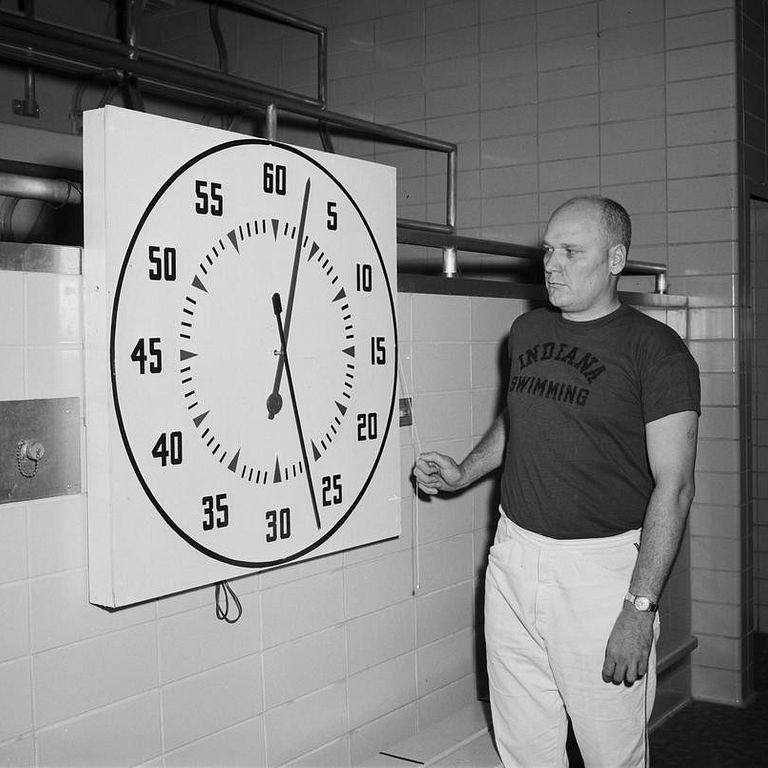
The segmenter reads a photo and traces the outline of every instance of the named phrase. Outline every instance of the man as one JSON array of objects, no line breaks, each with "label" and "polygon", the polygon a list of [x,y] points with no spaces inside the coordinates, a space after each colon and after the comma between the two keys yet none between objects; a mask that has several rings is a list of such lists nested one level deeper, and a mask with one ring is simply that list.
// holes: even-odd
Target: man
[{"label": "man", "polygon": [[586,766],[613,768],[648,765],[646,728],[655,693],[655,645],[659,629],[656,605],[678,549],[694,492],[694,469],[700,396],[697,366],[680,338],[670,328],[620,303],[617,284],[630,247],[631,225],[627,212],[614,200],[579,196],[560,206],[551,217],[544,236],[546,285],[551,305],[522,315],[512,325],[509,342],[510,375],[506,409],[460,465],[444,454],[425,452],[415,462],[414,477],[425,494],[462,489],[502,464],[500,520],[486,573],[485,631],[490,692],[496,742],[505,766],[566,766],[567,720],[569,716]]}]

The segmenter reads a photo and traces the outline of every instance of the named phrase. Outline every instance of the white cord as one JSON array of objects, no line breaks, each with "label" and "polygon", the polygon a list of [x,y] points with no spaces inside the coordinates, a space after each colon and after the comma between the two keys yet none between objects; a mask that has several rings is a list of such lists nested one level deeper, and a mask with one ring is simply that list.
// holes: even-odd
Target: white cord
[{"label": "white cord", "polygon": [[[420,562],[419,539],[419,509],[418,488],[414,482],[412,501],[412,546],[413,574],[412,595],[418,594],[420,587]],[[408,390],[402,373],[403,369],[403,361],[398,349],[399,362],[398,373],[401,396],[410,400],[411,419],[410,432],[412,448],[412,467],[422,450],[421,442],[418,433],[413,407],[413,398]]]}]

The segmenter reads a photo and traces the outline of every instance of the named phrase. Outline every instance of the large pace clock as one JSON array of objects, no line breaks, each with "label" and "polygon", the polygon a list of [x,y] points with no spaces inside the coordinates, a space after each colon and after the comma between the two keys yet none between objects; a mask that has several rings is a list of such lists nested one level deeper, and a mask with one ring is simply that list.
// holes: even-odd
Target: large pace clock
[{"label": "large pace clock", "polygon": [[119,605],[393,536],[399,532],[399,459],[396,412],[397,360],[394,278],[394,172],[379,165],[109,107],[85,115],[86,248],[84,262],[86,337],[86,409],[92,601]]}]

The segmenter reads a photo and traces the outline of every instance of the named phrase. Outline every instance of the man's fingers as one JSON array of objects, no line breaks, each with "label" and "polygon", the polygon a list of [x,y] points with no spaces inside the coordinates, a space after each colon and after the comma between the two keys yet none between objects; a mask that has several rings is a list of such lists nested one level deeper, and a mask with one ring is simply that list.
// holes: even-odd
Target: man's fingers
[{"label": "man's fingers", "polygon": [[450,469],[453,463],[451,459],[437,452],[427,452],[421,454],[417,459],[414,465],[413,474],[419,488],[427,494],[434,495],[439,491],[448,488],[444,472]]},{"label": "man's fingers", "polygon": [[612,682],[615,684],[620,684],[624,682],[627,676],[628,672],[628,668],[626,664],[622,663],[618,663],[615,668],[613,673]]},{"label": "man's fingers", "polygon": [[422,466],[417,463],[413,469],[413,474],[416,479],[422,481],[428,481],[434,473],[427,466]]},{"label": "man's fingers", "polygon": [[414,474],[418,477],[426,479],[430,477],[439,475],[440,471],[440,468],[438,464],[432,461],[427,460],[421,455],[417,460],[414,466]]},{"label": "man's fingers", "polygon": [[437,483],[433,482],[416,479],[416,482],[418,489],[430,495],[433,495],[437,493],[439,489]]},{"label": "man's fingers", "polygon": [[437,452],[424,452],[417,457],[416,464],[423,466],[436,466],[440,464],[441,455]]},{"label": "man's fingers", "polygon": [[437,452],[427,452],[421,454],[417,460],[416,465],[428,471],[435,472],[439,472],[452,467],[454,463],[451,458]]},{"label": "man's fingers", "polygon": [[413,476],[420,490],[429,495],[436,495],[442,482],[438,469],[426,462],[425,463],[420,456],[413,470]]},{"label": "man's fingers", "polygon": [[429,486],[437,486],[440,482],[441,479],[438,470],[423,469],[420,467],[414,467],[413,476],[420,485]]},{"label": "man's fingers", "polygon": [[625,679],[628,686],[630,686],[641,679],[647,672],[647,662],[641,660],[636,664],[630,664],[625,675]]},{"label": "man's fingers", "polygon": [[627,664],[623,662],[616,662],[606,658],[602,671],[602,678],[606,683],[619,684],[624,683],[630,686],[642,678],[647,671],[644,665],[639,665]]},{"label": "man's fingers", "polygon": [[626,682],[632,684],[637,678],[633,666],[620,659],[619,660],[606,656],[602,671],[602,678],[606,683],[619,684]]}]

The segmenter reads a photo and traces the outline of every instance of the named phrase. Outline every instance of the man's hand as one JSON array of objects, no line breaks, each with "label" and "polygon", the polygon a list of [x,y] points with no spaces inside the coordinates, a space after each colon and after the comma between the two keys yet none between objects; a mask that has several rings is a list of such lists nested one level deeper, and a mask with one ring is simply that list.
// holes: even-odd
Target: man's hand
[{"label": "man's hand", "polygon": [[638,611],[626,601],[615,623],[608,641],[602,673],[603,680],[608,683],[631,685],[647,673],[648,663],[652,642],[655,613]]},{"label": "man's hand", "polygon": [[418,488],[428,495],[434,495],[441,491],[456,491],[464,486],[464,474],[459,465],[449,456],[435,452],[425,452],[418,457],[414,466],[413,475],[417,482]]}]

